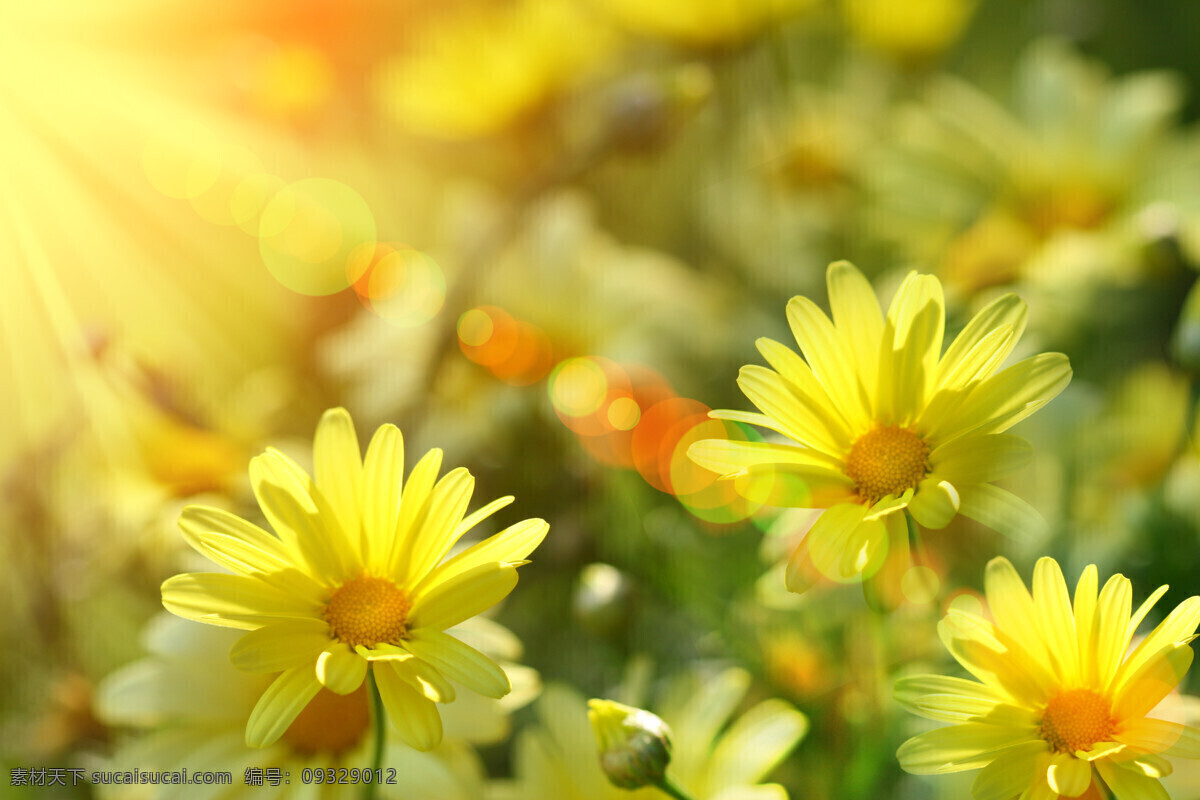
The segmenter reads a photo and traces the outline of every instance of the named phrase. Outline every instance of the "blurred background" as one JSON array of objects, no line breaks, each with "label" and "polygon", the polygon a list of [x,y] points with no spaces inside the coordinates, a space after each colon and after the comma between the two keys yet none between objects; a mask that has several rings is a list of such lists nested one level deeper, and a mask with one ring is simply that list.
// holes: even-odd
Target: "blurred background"
[{"label": "blurred background", "polygon": [[[496,524],[543,516],[552,529],[490,629],[498,654],[525,667],[525,692],[437,755],[464,797],[533,797],[528,752],[556,712],[598,695],[679,711],[684,685],[720,687],[725,716],[798,710],[809,724],[768,735],[770,756],[746,781],[779,783],[794,799],[964,797],[972,774],[924,779],[900,773],[894,749],[922,725],[893,704],[890,685],[899,674],[956,671],[934,631],[949,603],[980,601],[984,563],[1005,553],[1027,578],[1037,556],[1057,557],[1072,584],[1086,563],[1131,577],[1138,602],[1164,582],[1173,586],[1147,626],[1200,586],[1200,471],[1194,435],[1200,365],[1200,112],[1197,3],[1160,0],[1152,14],[1132,0],[444,0],[122,0],[0,4],[0,578],[0,736],[3,767],[160,768],[145,741],[189,723],[161,681],[135,715],[119,701],[164,648],[158,585],[172,573],[209,567],[186,548],[174,524],[182,506],[201,502],[260,520],[246,477],[247,460],[270,444],[309,464],[311,435],[324,408],[345,405],[364,439],[382,422],[399,424],[414,454],[436,446],[478,478],[477,502],[516,495]],[[1058,349],[1070,356],[1076,377],[1064,395],[1015,431],[1034,442],[1035,463],[1008,484],[1051,521],[1046,537],[1017,545],[963,519],[925,537],[925,572],[890,617],[869,611],[858,587],[826,584],[799,598],[783,590],[782,563],[813,515],[754,506],[685,458],[691,441],[762,433],[705,416],[711,408],[751,408],[734,383],[760,335],[790,342],[783,307],[797,293],[826,305],[825,266],[846,257],[871,276],[884,302],[911,268],[941,277],[952,331],[998,294],[1016,290],[1031,307],[1019,354]],[[1200,798],[1200,769],[1180,762],[1166,784],[1175,798]],[[21,790],[42,797],[136,796],[82,784]]]}]

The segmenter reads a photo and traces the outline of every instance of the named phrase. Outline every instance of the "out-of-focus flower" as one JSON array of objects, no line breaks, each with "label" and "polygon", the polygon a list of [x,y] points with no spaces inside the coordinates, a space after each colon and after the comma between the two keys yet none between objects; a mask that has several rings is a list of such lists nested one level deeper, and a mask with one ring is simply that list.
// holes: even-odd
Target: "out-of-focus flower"
[{"label": "out-of-focus flower", "polygon": [[511,3],[470,2],[430,17],[417,36],[411,52],[399,54],[384,62],[377,72],[375,91],[380,109],[412,133],[446,139],[468,139],[496,133],[597,72],[617,47],[618,37],[599,17],[575,0],[519,0]]},{"label": "out-of-focus flower", "polygon": [[897,121],[897,143],[882,153],[870,172],[880,202],[878,230],[904,245],[916,260],[937,264],[949,283],[966,291],[1021,281],[1068,296],[1089,279],[1125,284],[1146,271],[1146,245],[1166,234],[1177,239],[1189,257],[1200,253],[1195,233],[1200,205],[1200,189],[1179,177],[1200,167],[1194,140],[1171,130],[1183,96],[1174,74],[1143,71],[1116,80],[1060,43],[1051,41],[1033,46],[1017,64],[1012,108],[1006,108],[970,85],[948,78],[934,80],[923,104],[906,108]]},{"label": "out-of-focus flower", "polygon": [[637,0],[589,0],[593,5],[607,13],[619,24],[632,32],[669,40],[696,47],[711,47],[739,43],[754,36],[770,25],[819,5],[819,0],[667,0],[648,4]]},{"label": "out-of-focus flower", "polygon": [[[721,800],[751,795],[764,800],[787,800],[787,791],[779,785],[759,783],[792,750],[808,730],[807,718],[787,703],[774,698],[759,703],[725,726],[749,688],[750,676],[741,669],[729,669],[707,680],[678,677],[671,682],[658,713],[672,731],[671,777],[697,800]],[[541,725],[521,731],[516,746],[516,775],[512,781],[494,781],[489,788],[488,800],[645,800],[663,797],[656,788],[644,788],[629,792],[614,787],[602,771],[596,751],[596,738],[588,721],[585,699],[575,691],[561,686],[549,686],[537,704]]]},{"label": "out-of-focus flower", "polygon": [[[254,786],[243,778],[246,768],[279,769],[296,785],[303,769],[370,768],[374,738],[365,686],[344,696],[323,688],[274,744],[264,749],[250,749],[244,742],[245,720],[274,676],[237,671],[225,655],[238,639],[236,632],[195,626],[166,615],[153,621],[145,633],[150,655],[113,673],[99,687],[98,712],[109,725],[132,727],[136,733],[121,745],[105,769],[178,770],[183,767],[233,772],[235,781],[222,797],[285,797],[291,793],[286,784]],[[481,770],[468,743],[491,743],[508,735],[508,712],[530,701],[539,689],[535,671],[506,662],[520,654],[519,642],[507,630],[484,618],[473,618],[455,628],[453,633],[504,664],[515,691],[501,701],[467,694],[450,707],[463,705],[468,714],[446,719],[446,741],[429,753],[416,751],[393,737],[386,739],[381,797],[476,800],[482,783]],[[197,786],[144,787],[141,795],[158,798],[199,796],[213,788]],[[325,800],[359,797],[363,787],[329,781],[318,791]],[[128,789],[109,788],[102,796],[116,800],[136,795]]]},{"label": "out-of-focus flower", "polygon": [[727,262],[746,271],[753,284],[768,294],[802,291],[820,281],[819,269],[781,268],[781,264],[825,264],[844,253],[849,243],[866,239],[858,230],[862,208],[868,206],[861,195],[866,181],[862,171],[886,121],[890,106],[886,82],[867,59],[851,58],[835,73],[830,86],[804,85],[790,87],[779,96],[773,91],[742,124],[732,145],[714,148],[711,171],[706,177],[700,203],[707,235]]},{"label": "out-of-focus flower", "polygon": [[713,416],[764,427],[783,434],[795,443],[706,440],[693,445],[689,454],[697,463],[734,481],[739,494],[772,505],[826,509],[788,562],[787,585],[794,592],[806,591],[817,573],[844,580],[886,569],[882,577],[898,586],[911,567],[906,515],[926,528],[942,529],[959,513],[1008,535],[1023,537],[1042,524],[1039,514],[1018,497],[990,483],[1026,465],[1032,451],[1025,439],[1002,433],[1047,403],[1068,385],[1072,372],[1066,357],[1059,353],[1038,354],[997,373],[1024,330],[1026,307],[1014,294],[1004,295],[974,317],[943,354],[944,311],[941,285],[935,277],[909,274],[884,317],[869,281],[847,261],[831,264],[827,276],[833,322],[809,299],[799,295],[789,302],[786,316],[805,359],[778,342],[761,337],[757,347],[774,369],[751,365],[742,368],[738,385],[762,413],[722,410]]},{"label": "out-of-focus flower", "polygon": [[591,699],[588,703],[588,718],[597,740],[601,767],[608,779],[618,788],[633,789],[658,785],[663,781],[670,759],[672,746],[670,729],[659,717],[643,709],[634,708],[611,700]]},{"label": "out-of-focus flower", "polygon": [[923,733],[905,742],[897,752],[902,768],[916,774],[949,773],[982,768],[971,789],[975,798],[1050,797],[1105,797],[1104,788],[1118,798],[1166,797],[1158,781],[1173,769],[1164,756],[1200,758],[1200,730],[1150,715],[1181,681],[1194,658],[1190,643],[1200,618],[1200,596],[1186,599],[1128,654],[1132,634],[1167,588],[1161,587],[1131,615],[1132,584],[1116,574],[1099,591],[1095,565],[1083,570],[1072,601],[1058,563],[1042,557],[1035,566],[1032,596],[1009,561],[998,557],[987,565],[986,588],[991,620],[953,608],[939,625],[939,633],[949,652],[977,681],[934,675],[909,676],[896,681],[895,697],[906,708],[924,717],[956,724]]},{"label": "out-of-focus flower", "polygon": [[275,743],[323,688],[343,697],[361,689],[371,666],[387,711],[405,742],[419,749],[433,748],[441,740],[442,724],[435,703],[449,703],[457,696],[450,678],[487,697],[503,697],[511,688],[506,674],[490,659],[444,630],[499,603],[517,584],[516,569],[541,541],[549,527],[540,519],[524,520],[444,561],[452,546],[471,528],[514,500],[510,496],[493,501],[464,519],[475,481],[465,468],[454,469],[438,481],[442,451],[432,449],[413,468],[402,485],[404,449],[400,431],[389,424],[378,429],[363,460],[350,416],[341,408],[325,413],[314,438],[315,481],[288,457],[272,449],[250,461],[253,492],[277,536],[222,510],[193,506],[185,509],[179,521],[186,540],[200,553],[239,574],[193,573],[171,577],[162,586],[163,605],[177,615],[205,623],[248,630],[229,653],[235,666],[253,672],[282,672],[263,694],[246,724],[246,743],[257,748]]},{"label": "out-of-focus flower", "polygon": [[903,66],[922,66],[951,46],[957,41],[975,9],[977,0],[909,0],[903,3],[897,3],[890,0],[842,0],[841,5],[846,23],[852,35],[867,46],[881,52]]}]

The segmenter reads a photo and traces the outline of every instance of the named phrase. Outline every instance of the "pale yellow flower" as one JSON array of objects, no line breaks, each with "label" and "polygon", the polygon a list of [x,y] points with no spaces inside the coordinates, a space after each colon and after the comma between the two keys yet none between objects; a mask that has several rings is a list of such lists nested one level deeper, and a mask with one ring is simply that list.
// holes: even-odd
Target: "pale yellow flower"
[{"label": "pale yellow flower", "polygon": [[910,563],[906,514],[925,528],[941,529],[960,513],[1008,535],[1023,535],[1041,524],[1041,518],[1026,502],[991,482],[1019,469],[1031,458],[1029,443],[1003,432],[1045,405],[1067,385],[1072,373],[1066,356],[1055,353],[1037,355],[997,372],[1024,330],[1026,308],[1015,295],[1004,295],[974,317],[943,353],[944,303],[941,284],[934,276],[909,274],[884,316],[867,278],[846,261],[830,265],[827,276],[833,321],[806,297],[797,296],[788,303],[787,319],[805,358],[780,343],[763,337],[756,344],[773,369],[750,364],[742,369],[737,383],[762,413],[724,410],[713,412],[714,417],[760,426],[781,433],[795,443],[706,440],[694,444],[688,454],[701,465],[734,481],[739,494],[772,505],[826,509],[788,562],[787,584],[795,592],[810,586],[810,564],[829,577],[846,580],[887,567],[898,585]]},{"label": "pale yellow flower", "polygon": [[987,565],[986,590],[991,620],[953,608],[939,625],[939,633],[949,652],[976,680],[930,675],[907,676],[896,683],[897,701],[916,714],[957,724],[923,733],[905,742],[897,752],[903,769],[919,775],[982,769],[971,788],[976,800],[1008,800],[1012,798],[1105,797],[1102,786],[1119,800],[1168,797],[1158,780],[1173,769],[1164,756],[1200,759],[1200,730],[1161,718],[1161,703],[1184,677],[1194,657],[1190,644],[1200,619],[1200,596],[1186,599],[1128,653],[1132,635],[1167,587],[1161,587],[1131,615],[1132,584],[1121,575],[1113,575],[1099,591],[1096,566],[1086,567],[1071,599],[1059,565],[1051,558],[1040,558],[1034,570],[1032,595],[1008,560],[998,557]]},{"label": "pale yellow flower", "polygon": [[235,667],[254,672],[281,672],[263,694],[247,721],[246,743],[260,748],[278,740],[323,687],[341,696],[359,690],[371,668],[390,718],[404,741],[420,750],[436,746],[443,733],[436,704],[454,701],[456,691],[450,679],[488,697],[502,697],[512,688],[503,670],[484,654],[444,631],[500,602],[517,583],[516,569],[543,538],[549,526],[540,519],[523,520],[448,559],[449,550],[469,529],[514,500],[510,496],[491,502],[464,519],[475,481],[465,468],[454,469],[437,481],[443,453],[435,448],[424,456],[402,482],[405,448],[398,428],[385,424],[375,433],[363,460],[349,413],[335,408],[323,416],[314,441],[315,481],[290,459],[272,448],[250,462],[251,484],[261,508],[277,536],[222,510],[192,506],[185,509],[179,521],[186,540],[199,552],[238,574],[194,573],[172,577],[162,585],[163,606],[181,617],[249,631],[229,651]]},{"label": "pale yellow flower", "polygon": [[575,0],[517,0],[511,3],[467,2],[437,16],[421,30],[413,49],[384,61],[377,74],[375,84],[376,99],[382,111],[413,133],[445,139],[467,139],[495,134],[599,70],[618,44],[615,33]]},{"label": "pale yellow flower", "polygon": [[[149,654],[106,677],[97,690],[96,712],[106,724],[130,729],[133,734],[120,740],[110,761],[97,769],[164,771],[230,771],[233,785],[223,788],[222,799],[291,797],[305,770],[370,769],[374,742],[369,699],[365,687],[343,696],[323,688],[276,743],[264,749],[250,749],[244,742],[245,720],[275,675],[241,672],[230,665],[227,653],[239,636],[236,630],[199,626],[165,614],[151,621],[145,636]],[[451,631],[502,664],[515,690],[500,701],[468,693],[447,708],[467,710],[456,720],[447,715],[445,740],[431,752],[415,751],[395,737],[386,737],[380,797],[412,800],[477,800],[483,772],[471,745],[502,741],[509,732],[509,712],[532,700],[540,688],[536,671],[507,661],[520,655],[520,643],[509,631],[486,618],[476,616]],[[156,786],[97,787],[105,800],[210,798],[213,786]],[[352,800],[363,796],[362,784],[325,783],[308,787],[322,800]],[[277,769],[290,776],[290,783],[267,780],[260,786],[245,782],[246,768]]]}]

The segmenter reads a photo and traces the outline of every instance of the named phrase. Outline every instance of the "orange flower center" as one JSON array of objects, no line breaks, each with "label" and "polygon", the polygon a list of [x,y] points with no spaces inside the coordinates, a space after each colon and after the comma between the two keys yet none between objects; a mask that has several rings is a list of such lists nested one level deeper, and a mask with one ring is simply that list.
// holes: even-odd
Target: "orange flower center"
[{"label": "orange flower center", "polygon": [[897,495],[917,485],[929,471],[928,457],[931,447],[911,430],[894,425],[877,428],[859,437],[852,446],[846,460],[846,474],[855,482],[858,493],[863,500],[872,504],[889,495]]},{"label": "orange flower center", "polygon": [[370,714],[365,681],[358,689],[346,695],[339,695],[325,688],[321,689],[292,723],[283,736],[283,740],[297,753],[304,756],[322,755],[338,755],[351,749],[362,741],[370,727]]},{"label": "orange flower center", "polygon": [[1056,752],[1067,753],[1091,750],[1096,743],[1110,740],[1115,730],[1110,702],[1105,698],[1090,689],[1074,689],[1063,691],[1054,696],[1048,703],[1039,728],[1039,734]]},{"label": "orange flower center", "polygon": [[382,642],[397,644],[407,632],[407,616],[411,608],[411,602],[405,592],[387,579],[363,575],[346,582],[334,592],[327,605],[324,615],[337,639],[351,646],[361,645],[372,647]]}]

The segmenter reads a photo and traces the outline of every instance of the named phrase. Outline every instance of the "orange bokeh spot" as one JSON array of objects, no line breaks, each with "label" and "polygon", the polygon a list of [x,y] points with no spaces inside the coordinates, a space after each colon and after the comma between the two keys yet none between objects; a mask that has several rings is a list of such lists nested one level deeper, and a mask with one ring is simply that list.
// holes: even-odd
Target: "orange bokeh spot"
[{"label": "orange bokeh spot", "polygon": [[[520,331],[517,321],[507,312],[495,306],[481,306],[466,313],[460,318],[459,337],[460,348],[466,357],[475,363],[489,368],[502,363],[511,357],[518,346]],[[490,323],[490,333],[486,332]],[[475,345],[469,342],[480,342]]]},{"label": "orange bokeh spot", "polygon": [[666,493],[674,494],[671,482],[670,463],[677,442],[690,428],[707,418],[709,408],[698,401],[677,397],[672,397],[660,401],[644,411],[632,437],[632,455],[635,468],[650,485]]},{"label": "orange bokeh spot", "polygon": [[674,392],[662,377],[648,368],[636,366],[622,367],[623,380],[611,381],[607,397],[595,413],[597,424],[603,423],[603,433],[581,437],[582,446],[598,461],[623,468],[634,468],[633,449],[633,436],[643,421],[643,411],[666,399],[674,397]]},{"label": "orange bokeh spot", "polygon": [[553,364],[553,351],[550,339],[540,327],[520,320],[516,325],[516,336],[514,345],[508,356],[499,362],[490,365],[491,372],[499,379],[514,386],[526,386],[537,382],[548,374]]}]

